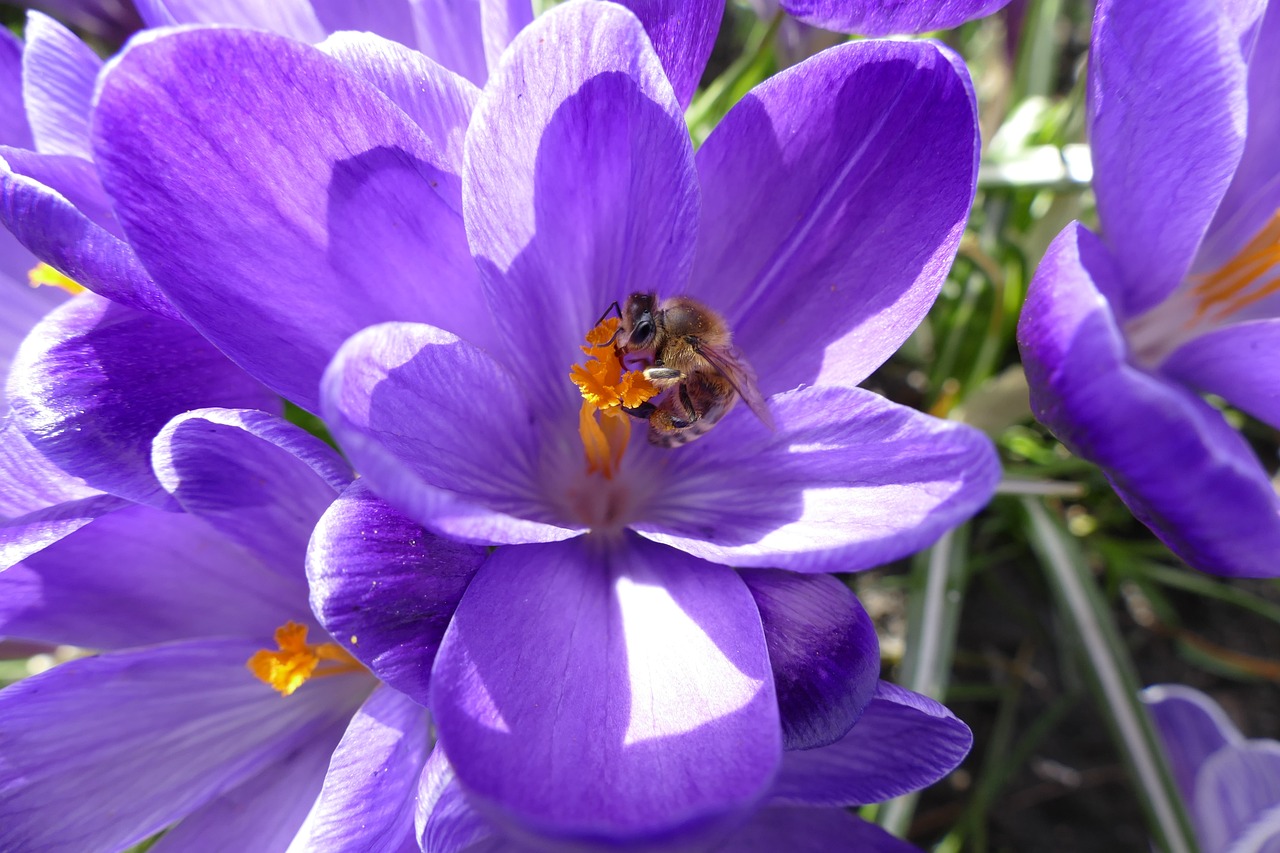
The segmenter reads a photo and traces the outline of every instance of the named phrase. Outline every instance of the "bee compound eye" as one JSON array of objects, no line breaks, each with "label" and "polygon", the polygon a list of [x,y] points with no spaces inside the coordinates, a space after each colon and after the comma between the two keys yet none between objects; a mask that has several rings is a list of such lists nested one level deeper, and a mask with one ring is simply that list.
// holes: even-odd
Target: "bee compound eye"
[{"label": "bee compound eye", "polygon": [[638,324],[634,329],[629,342],[633,345],[643,345],[647,344],[654,334],[654,326],[652,322],[646,320]]}]

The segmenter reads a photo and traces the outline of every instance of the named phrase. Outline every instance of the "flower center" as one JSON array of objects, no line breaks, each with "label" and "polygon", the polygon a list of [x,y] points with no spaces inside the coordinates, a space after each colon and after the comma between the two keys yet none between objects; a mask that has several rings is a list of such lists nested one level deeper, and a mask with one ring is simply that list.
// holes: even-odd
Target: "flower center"
[{"label": "flower center", "polygon": [[74,295],[82,292],[86,289],[74,280],[58,271],[44,262],[38,264],[28,272],[28,279],[31,287],[46,286],[59,287]]},{"label": "flower center", "polygon": [[290,620],[274,631],[278,650],[262,649],[254,653],[246,663],[247,668],[258,678],[285,696],[291,695],[310,678],[355,672],[363,669],[362,665],[344,649],[335,643],[307,644],[306,639],[308,627]]},{"label": "flower center", "polygon": [[579,420],[579,429],[590,473],[599,473],[607,480],[611,480],[619,467],[629,441],[632,417],[624,410],[639,406],[658,394],[659,390],[644,377],[642,372],[627,370],[615,341],[620,321],[616,318],[606,318],[586,335],[587,346],[581,347],[588,360],[571,368],[570,377],[584,398]]}]

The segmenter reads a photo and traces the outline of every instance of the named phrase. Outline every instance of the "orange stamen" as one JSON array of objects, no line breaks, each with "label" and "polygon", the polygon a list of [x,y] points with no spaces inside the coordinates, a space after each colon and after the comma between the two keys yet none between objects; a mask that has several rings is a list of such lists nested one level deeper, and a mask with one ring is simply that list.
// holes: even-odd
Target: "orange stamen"
[{"label": "orange stamen", "polygon": [[631,422],[623,408],[634,408],[660,393],[639,371],[628,371],[622,361],[622,357],[614,342],[620,321],[616,318],[606,318],[586,335],[587,346],[581,347],[588,360],[571,368],[570,377],[585,399],[580,414],[579,429],[590,473],[600,472],[607,480],[618,470],[629,440]]},{"label": "orange stamen", "polygon": [[254,653],[246,663],[247,668],[258,678],[278,691],[284,696],[290,696],[310,678],[359,671],[364,667],[344,649],[335,643],[307,644],[306,639],[308,627],[290,620],[274,632],[278,650],[263,649]]},{"label": "orange stamen", "polygon": [[1201,319],[1212,309],[1220,317],[1231,315],[1268,296],[1280,291],[1280,274],[1259,283],[1259,279],[1280,264],[1280,210],[1270,220],[1240,252],[1212,273],[1194,277],[1195,284],[1192,291],[1198,302],[1192,324]]}]

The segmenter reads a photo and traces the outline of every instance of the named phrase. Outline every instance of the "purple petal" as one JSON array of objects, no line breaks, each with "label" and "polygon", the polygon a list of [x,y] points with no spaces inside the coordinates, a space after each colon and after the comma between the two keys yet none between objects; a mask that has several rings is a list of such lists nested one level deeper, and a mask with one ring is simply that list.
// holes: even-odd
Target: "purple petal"
[{"label": "purple petal", "polygon": [[329,853],[395,853],[402,850],[418,850],[414,842],[414,801],[420,776],[431,745],[427,711],[408,698],[386,686],[378,686],[356,713],[333,754],[318,800],[294,842],[301,850],[323,850]]},{"label": "purple petal", "polygon": [[10,519],[0,526],[0,570],[6,569],[80,529],[97,518],[126,506],[129,502],[117,497],[91,493],[90,495],[49,506],[44,506]]},{"label": "purple petal", "polygon": [[0,301],[4,306],[4,311],[0,313],[0,376],[6,375],[13,356],[22,340],[41,318],[55,307],[70,298],[65,290],[55,287],[30,285],[26,274],[38,264],[38,260],[20,244],[12,234],[0,226]]},{"label": "purple petal", "polygon": [[1280,501],[1253,451],[1213,408],[1183,387],[1128,365],[1126,345],[1105,295],[1120,291],[1118,275],[1101,241],[1081,225],[1073,224],[1054,240],[1033,279],[1021,317],[1018,338],[1036,417],[1075,453],[1099,465],[1133,513],[1184,560],[1203,571],[1230,576],[1274,576],[1280,572],[1273,555],[1280,552]]},{"label": "purple petal", "polygon": [[776,853],[783,850],[793,853],[921,853],[916,847],[890,834],[876,825],[860,819],[842,809],[775,806],[765,809],[723,843],[713,848],[713,853]]},{"label": "purple petal", "polygon": [[1257,740],[1224,748],[1209,758],[1198,773],[1193,802],[1193,810],[1204,850],[1237,850],[1234,844],[1252,824],[1280,803],[1280,742]]},{"label": "purple petal", "polygon": [[1237,32],[1221,6],[1194,0],[1173,0],[1155,5],[1114,0],[1101,0],[1095,16],[1089,72],[1091,107],[1090,136],[1099,219],[1124,285],[1123,302],[1114,308],[1124,319],[1141,314],[1169,294],[1185,276],[1245,148],[1246,70]]},{"label": "purple petal", "polygon": [[157,477],[185,512],[200,517],[214,528],[255,555],[270,570],[292,579],[302,577],[308,541],[317,521],[353,476],[350,468],[328,445],[298,427],[265,412],[206,409],[179,415],[167,424],[154,439],[153,462]]},{"label": "purple petal", "polygon": [[77,478],[69,475],[51,463],[34,448],[6,413],[0,421],[0,482],[4,482],[4,488],[0,490],[0,518],[13,519],[54,505],[92,497],[100,493]]},{"label": "purple petal", "polygon": [[483,548],[456,543],[434,536],[380,500],[361,479],[348,488],[324,515],[315,530],[307,560],[313,608],[324,627],[382,680],[425,705],[432,662],[458,601],[487,553]]},{"label": "purple petal", "polygon": [[240,640],[208,640],[74,660],[0,691],[0,834],[0,848],[8,850],[54,849],[79,850],[124,848],[143,839],[322,736],[354,711],[369,688],[367,679],[351,676],[312,680],[291,697],[282,697],[250,674],[244,665],[255,646]]},{"label": "purple petal", "polygon": [[478,812],[459,784],[444,752],[437,746],[430,755],[422,775],[417,801],[416,828],[421,849],[433,853],[527,853],[526,845],[501,835],[492,822]]},{"label": "purple petal", "polygon": [[0,574],[0,634],[92,648],[118,648],[204,636],[240,635],[270,644],[274,629],[288,621],[311,622],[305,584],[273,573],[196,517],[139,506],[121,506],[117,499],[103,497],[79,502],[80,514],[37,552]]},{"label": "purple petal", "polygon": [[875,696],[854,728],[838,743],[816,749],[786,752],[772,794],[776,802],[832,806],[858,805],[879,802],[932,785],[952,771],[968,753],[974,739],[968,727],[943,706],[929,698],[881,681]]},{"label": "purple petal", "polygon": [[355,31],[374,34],[414,48],[417,44],[417,31],[415,20],[420,8],[416,3],[403,0],[363,0],[357,4],[346,0],[309,0],[324,32],[335,34],[345,31]]},{"label": "purple petal", "polygon": [[443,168],[440,153],[387,97],[313,48],[260,32],[210,28],[134,40],[104,77],[94,127],[97,159],[127,234],[159,284],[194,325],[244,368],[301,406],[317,409],[320,374],[343,340],[366,325],[394,319],[430,321],[484,344],[491,325],[459,217],[459,179]]},{"label": "purple petal", "polygon": [[171,501],[157,482],[151,466],[151,441],[172,416],[201,406],[278,409],[279,403],[272,395],[232,364],[188,325],[119,305],[87,293],[51,312],[30,334],[13,362],[7,388],[15,422],[35,447],[63,470],[97,488],[135,501],[163,504]]},{"label": "purple petal", "polygon": [[1182,685],[1171,684],[1148,687],[1140,694],[1158,729],[1175,779],[1185,801],[1190,804],[1194,795],[1196,775],[1209,756],[1226,746],[1242,744],[1243,737],[1218,705],[1204,693]]},{"label": "purple petal", "polygon": [[531,23],[534,17],[532,0],[480,0],[480,10],[486,63],[489,69],[495,69],[508,45],[523,28]]},{"label": "purple petal", "polygon": [[991,14],[1006,5],[1008,0],[895,0],[782,0],[782,6],[792,16],[806,23],[826,30],[872,36],[919,33],[953,28],[971,20]]},{"label": "purple petal", "polygon": [[1237,853],[1280,853],[1280,805],[1276,805],[1261,814],[1236,841],[1236,846],[1231,849]]},{"label": "purple petal", "polygon": [[567,377],[570,366],[583,359],[579,346],[613,301],[662,285],[680,293],[687,278],[695,239],[698,198],[689,135],[671,87],[639,21],[615,4],[594,2],[561,4],[538,18],[517,37],[484,92],[467,135],[463,198],[468,237],[489,289],[490,304],[507,349],[505,363],[546,410],[577,414],[581,401]]},{"label": "purple petal", "polygon": [[447,631],[432,673],[431,700],[440,742],[462,783],[503,822],[557,837],[631,840],[731,820],[758,801],[774,775],[780,753],[780,726],[763,633],[751,595],[735,573],[631,536],[611,541],[582,538],[571,542],[498,548],[472,582]]},{"label": "purple petal", "polygon": [[30,126],[26,116],[22,91],[22,63],[23,43],[6,28],[0,27],[0,145],[22,148],[32,148],[34,144]]},{"label": "purple petal", "polygon": [[866,42],[841,45],[781,73],[755,88],[724,118],[699,151],[697,160],[704,200],[700,240],[691,293],[726,314],[738,344],[757,371],[765,394],[791,389],[802,383],[857,385],[902,344],[933,304],[957,251],[975,189],[977,144],[976,108],[969,78],[959,58],[944,48],[925,42]]},{"label": "purple petal", "polygon": [[651,40],[665,72],[671,82],[681,109],[687,109],[703,74],[718,32],[724,11],[724,4],[718,0],[622,0],[621,4],[627,7],[639,18]]},{"label": "purple petal", "polygon": [[51,18],[37,12],[29,12],[25,31],[26,47],[23,57],[23,95],[36,149],[42,153],[71,155],[92,160],[89,136],[89,119],[97,74],[102,66],[102,60],[69,30]]},{"label": "purple petal", "polygon": [[878,640],[873,623],[852,591],[837,579],[827,575],[804,575],[772,570],[744,570],[740,573],[760,610],[781,713],[785,749],[808,749],[837,742],[853,727],[876,691],[880,667]]},{"label": "purple petal", "polygon": [[443,535],[479,544],[560,540],[578,532],[547,523],[554,520],[542,497],[535,413],[515,380],[483,351],[449,333],[428,326],[399,323],[373,327],[360,332],[344,345],[324,376],[324,415],[340,444],[379,495],[411,517]]},{"label": "purple petal", "polygon": [[483,85],[489,73],[486,57],[486,49],[482,20],[482,3],[475,0],[456,2],[452,0],[417,0],[415,12],[415,22],[417,26],[418,49],[442,65],[478,85]]},{"label": "purple petal", "polygon": [[712,561],[739,566],[777,567],[797,571],[854,571],[883,563],[920,550],[985,505],[1000,477],[999,465],[989,441],[977,431],[957,423],[933,418],[857,388],[813,387],[775,396],[769,403],[779,426],[772,434],[745,410],[732,413],[686,454],[679,467],[679,488],[668,488],[652,499],[643,521],[632,525],[647,537]]},{"label": "purple petal", "polygon": [[428,140],[439,152],[439,165],[451,174],[461,175],[465,134],[471,115],[480,96],[480,90],[464,78],[452,72],[416,51],[367,33],[342,32],[330,37],[319,48],[381,91],[415,122]]},{"label": "purple petal", "polygon": [[1280,428],[1280,370],[1274,361],[1274,354],[1280,351],[1280,318],[1234,324],[1194,338],[1174,351],[1160,366],[1161,373],[1204,392],[1215,394],[1276,428]]},{"label": "purple petal", "polygon": [[225,24],[265,30],[305,42],[320,42],[325,36],[309,0],[276,0],[270,3],[262,3],[257,0],[133,0],[146,27],[161,27],[179,24]]}]

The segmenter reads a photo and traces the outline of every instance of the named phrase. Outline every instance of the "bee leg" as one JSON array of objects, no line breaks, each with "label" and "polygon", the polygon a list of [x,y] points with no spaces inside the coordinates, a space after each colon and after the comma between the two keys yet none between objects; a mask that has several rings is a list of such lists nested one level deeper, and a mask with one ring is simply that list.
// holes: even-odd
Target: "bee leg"
[{"label": "bee leg", "polygon": [[656,366],[646,368],[642,373],[647,380],[661,388],[669,387],[672,384],[685,378],[684,374],[681,371],[671,368]]},{"label": "bee leg", "polygon": [[636,407],[622,407],[622,410],[629,415],[641,419],[649,419],[652,414],[657,410],[657,406],[649,402],[645,402]]}]

